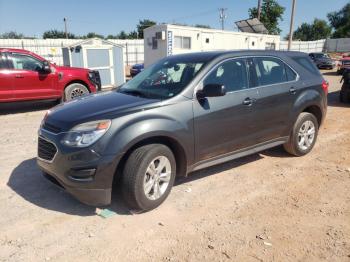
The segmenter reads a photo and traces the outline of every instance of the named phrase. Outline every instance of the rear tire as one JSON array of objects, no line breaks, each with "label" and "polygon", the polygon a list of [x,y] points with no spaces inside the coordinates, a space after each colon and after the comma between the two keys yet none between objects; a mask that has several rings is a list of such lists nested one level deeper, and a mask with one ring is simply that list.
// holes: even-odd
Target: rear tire
[{"label": "rear tire", "polygon": [[303,112],[298,117],[294,125],[288,141],[284,146],[284,149],[289,153],[295,156],[302,156],[307,154],[311,151],[315,144],[317,138],[318,132],[318,122],[315,116],[311,113]]},{"label": "rear tire", "polygon": [[176,174],[176,163],[175,158],[171,150],[167,146],[160,144],[150,144],[138,148],[133,151],[127,160],[124,169],[122,180],[122,190],[124,199],[128,206],[132,209],[140,211],[146,211],[151,210],[157,207],[166,199],[170,192],[174,182]]},{"label": "rear tire", "polygon": [[66,87],[64,91],[63,102],[67,102],[72,100],[74,99],[90,93],[88,88],[84,85],[79,83],[72,83]]}]

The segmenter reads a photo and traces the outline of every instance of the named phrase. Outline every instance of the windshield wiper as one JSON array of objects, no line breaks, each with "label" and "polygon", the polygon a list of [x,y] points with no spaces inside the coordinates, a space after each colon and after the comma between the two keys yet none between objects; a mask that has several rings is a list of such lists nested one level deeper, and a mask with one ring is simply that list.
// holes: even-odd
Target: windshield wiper
[{"label": "windshield wiper", "polygon": [[145,93],[139,90],[137,90],[133,89],[135,90],[121,89],[119,90],[118,91],[118,92],[126,94],[129,94],[134,96],[145,97],[146,99],[147,95]]}]

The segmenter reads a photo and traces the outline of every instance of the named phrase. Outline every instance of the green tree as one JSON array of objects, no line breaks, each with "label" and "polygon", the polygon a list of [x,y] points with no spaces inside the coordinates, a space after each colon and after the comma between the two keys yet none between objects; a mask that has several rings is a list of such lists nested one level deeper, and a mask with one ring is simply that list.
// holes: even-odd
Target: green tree
[{"label": "green tree", "polygon": [[331,34],[331,28],[327,23],[325,20],[318,19],[314,19],[313,23],[307,24],[309,23],[303,23],[294,31],[293,35],[293,39],[297,40],[306,41],[311,41],[329,38]]},{"label": "green tree", "polygon": [[135,31],[131,31],[128,35],[128,39],[138,39],[138,32],[134,30]]},{"label": "green tree", "polygon": [[11,32],[2,33],[4,34],[0,35],[0,38],[5,39],[20,39],[25,38],[23,34],[15,32],[16,31],[9,31]]},{"label": "green tree", "polygon": [[[270,34],[272,34],[276,35],[280,34],[281,30],[279,27],[279,22],[284,20],[283,19],[283,14],[286,8],[278,4],[276,0],[263,0],[263,2],[261,8],[261,15],[260,20],[264,25]],[[249,14],[250,18],[256,18],[258,14],[258,11],[256,7],[254,7],[249,9]]]},{"label": "green tree", "polygon": [[117,35],[117,39],[127,39],[128,38],[128,34],[123,30]]},{"label": "green tree", "polygon": [[117,39],[117,36],[110,34],[108,35],[107,35],[105,39]]},{"label": "green tree", "polygon": [[[54,30],[48,30],[50,31],[45,31],[43,34],[43,38],[45,39],[49,38],[54,39],[62,38],[60,39],[66,38],[66,35],[64,31]],[[70,39],[74,39],[77,37],[74,34],[70,33],[68,33],[68,38]]]},{"label": "green tree", "polygon": [[139,38],[143,39],[144,38],[143,31],[145,29],[154,25],[156,25],[156,22],[148,19],[143,19],[145,20],[139,20],[139,24],[137,26],[137,30]]},{"label": "green tree", "polygon": [[85,36],[82,38],[99,38],[104,39],[104,36],[100,34],[98,34],[94,32],[90,32]]},{"label": "green tree", "polygon": [[334,29],[333,35],[331,35],[335,38],[345,38],[350,37],[350,2],[344,6],[340,11],[336,12],[332,12],[327,15],[328,19],[329,20],[331,25]]}]

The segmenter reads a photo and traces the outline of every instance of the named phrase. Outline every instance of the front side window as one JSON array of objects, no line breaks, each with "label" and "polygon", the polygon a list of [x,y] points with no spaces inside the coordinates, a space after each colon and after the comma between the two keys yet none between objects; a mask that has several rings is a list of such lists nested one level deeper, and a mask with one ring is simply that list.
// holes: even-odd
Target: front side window
[{"label": "front side window", "polygon": [[233,59],[235,60],[230,60],[223,63],[217,67],[208,75],[204,81],[204,85],[213,84],[220,85],[224,85],[227,92],[231,92],[241,90],[247,88],[247,76],[245,60],[241,59]]},{"label": "front side window", "polygon": [[254,60],[256,73],[259,85],[268,85],[280,83],[288,81],[287,78],[284,64],[281,60],[274,58],[265,57],[263,58],[255,58]]},{"label": "front side window", "polygon": [[0,53],[0,70],[3,69],[8,69],[7,60],[6,62],[5,55]]},{"label": "front side window", "polygon": [[11,61],[12,59],[13,68],[19,70],[39,71],[42,69],[42,62],[30,56],[26,55],[16,54],[14,53],[10,55]]},{"label": "front side window", "polygon": [[318,59],[326,58],[330,58],[331,57],[327,54],[323,53],[317,53],[313,55],[315,56],[314,57]]},{"label": "front side window", "polygon": [[153,99],[167,99],[175,96],[181,92],[193,79],[203,67],[207,61],[188,58],[184,57],[180,58],[174,57],[168,57],[141,72],[134,78],[122,86],[118,91],[122,93]]}]

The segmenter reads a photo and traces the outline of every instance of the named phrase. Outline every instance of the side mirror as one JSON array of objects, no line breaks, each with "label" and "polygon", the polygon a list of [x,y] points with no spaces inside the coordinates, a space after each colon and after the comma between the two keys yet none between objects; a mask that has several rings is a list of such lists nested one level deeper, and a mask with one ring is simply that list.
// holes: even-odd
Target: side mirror
[{"label": "side mirror", "polygon": [[51,69],[50,64],[48,61],[44,61],[43,64],[42,68],[42,72],[47,73],[51,73]]},{"label": "side mirror", "polygon": [[196,94],[198,99],[203,99],[206,97],[216,97],[223,96],[226,94],[226,90],[224,86],[223,85],[215,84],[207,84],[209,85],[205,85],[202,90],[198,90]]}]

